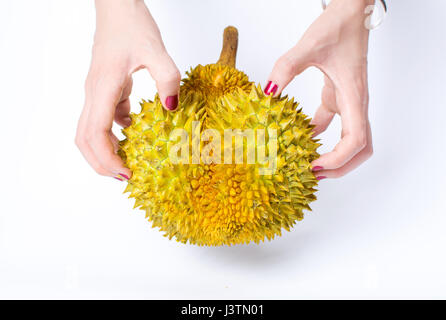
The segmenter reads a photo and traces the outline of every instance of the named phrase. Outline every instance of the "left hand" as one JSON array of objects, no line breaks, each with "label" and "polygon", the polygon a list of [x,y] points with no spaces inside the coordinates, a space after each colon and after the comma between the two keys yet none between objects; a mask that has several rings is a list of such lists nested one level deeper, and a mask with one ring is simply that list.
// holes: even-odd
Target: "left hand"
[{"label": "left hand", "polygon": [[368,107],[367,56],[369,31],[364,24],[365,16],[364,11],[366,6],[375,3],[371,0],[333,0],[322,14],[311,25],[298,43],[277,61],[269,77],[264,93],[278,96],[282,91],[295,77],[311,66],[319,68],[325,75],[325,82],[322,92],[321,106],[317,110],[313,120],[315,136],[326,130],[335,114],[340,114],[342,122],[342,128],[341,139],[333,150],[323,155],[312,163],[317,179],[340,177],[353,170],[370,157],[373,153],[371,131],[368,116]]}]

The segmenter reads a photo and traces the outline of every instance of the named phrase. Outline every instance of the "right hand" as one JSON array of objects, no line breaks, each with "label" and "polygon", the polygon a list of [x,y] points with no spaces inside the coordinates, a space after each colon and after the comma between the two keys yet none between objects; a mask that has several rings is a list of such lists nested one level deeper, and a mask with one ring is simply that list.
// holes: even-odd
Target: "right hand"
[{"label": "right hand", "polygon": [[285,87],[298,75],[310,66],[318,67],[325,74],[325,83],[322,93],[322,102],[311,123],[315,125],[314,132],[314,137],[326,130],[336,113],[340,115],[342,124],[341,139],[332,151],[324,154],[312,162],[313,169],[318,180],[326,178],[337,178],[343,176],[356,168],[370,157],[373,151],[372,138],[368,115],[369,94],[367,77],[367,62],[369,31],[364,24],[366,7],[374,4],[375,0],[332,0],[323,13],[312,23],[298,43],[281,57],[276,63],[272,71],[264,93],[278,96]]},{"label": "right hand", "polygon": [[167,110],[172,111],[177,108],[181,76],[175,64],[165,49],[160,32],[149,11],[142,0],[96,0],[96,28],[91,65],[85,84],[85,91],[86,95],[84,107],[79,120],[76,137],[76,143],[85,158],[97,173],[106,176],[114,177],[120,180],[131,178],[131,171],[125,167],[121,159],[116,153],[118,149],[118,140],[111,130],[114,121],[124,127],[128,126],[132,123],[129,116],[130,108],[129,96],[132,88],[132,73],[146,67],[155,81],[160,99],[163,105]]}]

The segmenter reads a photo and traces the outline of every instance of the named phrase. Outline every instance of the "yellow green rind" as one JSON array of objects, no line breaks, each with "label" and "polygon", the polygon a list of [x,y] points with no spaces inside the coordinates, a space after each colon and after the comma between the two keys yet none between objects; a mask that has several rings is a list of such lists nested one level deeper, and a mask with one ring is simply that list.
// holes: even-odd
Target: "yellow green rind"
[{"label": "yellow green rind", "polygon": [[[303,210],[311,210],[309,204],[315,200],[317,181],[312,171],[311,162],[319,156],[316,150],[320,145],[312,136],[312,126],[309,118],[297,109],[298,104],[288,97],[274,98],[265,95],[261,89],[250,82],[245,74],[231,67],[214,64],[194,68],[183,81],[178,111],[168,113],[162,106],[157,95],[154,101],[143,101],[140,114],[131,114],[132,125],[122,131],[127,138],[122,141],[119,153],[133,174],[125,190],[135,201],[135,207],[144,210],[149,221],[167,236],[183,243],[214,246],[238,244],[270,240],[282,233],[282,228],[289,231],[296,221],[304,218]],[[178,140],[170,140],[170,133],[176,128],[184,128],[191,137],[193,120],[202,123],[201,131],[208,128],[216,129],[222,133],[224,129],[264,129],[273,128],[277,130],[277,169],[273,175],[259,175],[260,164],[172,164],[169,159],[169,150]]]}]

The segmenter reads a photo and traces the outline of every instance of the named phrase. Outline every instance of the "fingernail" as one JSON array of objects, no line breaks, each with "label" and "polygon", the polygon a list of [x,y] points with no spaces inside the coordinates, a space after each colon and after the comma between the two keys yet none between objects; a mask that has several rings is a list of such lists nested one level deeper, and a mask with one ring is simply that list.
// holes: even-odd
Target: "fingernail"
[{"label": "fingernail", "polygon": [[129,177],[127,175],[120,173],[118,174],[118,178],[124,178],[125,180],[129,180]]},{"label": "fingernail", "polygon": [[322,166],[316,166],[314,167],[313,167],[312,171],[315,172],[320,171],[324,169]]},{"label": "fingernail", "polygon": [[315,178],[318,180],[320,180],[318,181],[328,178],[325,176],[319,176]]},{"label": "fingernail", "polygon": [[268,93],[270,89],[272,83],[270,80],[267,84],[267,85],[264,90],[265,95],[268,95]]},{"label": "fingernail", "polygon": [[113,178],[122,182],[123,180],[117,177],[113,177]]},{"label": "fingernail", "polygon": [[125,117],[124,120],[128,126],[130,126],[132,122],[131,118],[129,117]]},{"label": "fingernail", "polygon": [[272,93],[274,96],[276,93],[278,88],[277,84],[275,84],[270,81],[269,81],[267,85],[264,90],[264,92],[266,95],[270,95]]},{"label": "fingernail", "polygon": [[176,96],[171,96],[167,97],[165,103],[166,103],[166,107],[167,109],[172,111],[176,109],[178,105],[178,95],[174,95]]}]

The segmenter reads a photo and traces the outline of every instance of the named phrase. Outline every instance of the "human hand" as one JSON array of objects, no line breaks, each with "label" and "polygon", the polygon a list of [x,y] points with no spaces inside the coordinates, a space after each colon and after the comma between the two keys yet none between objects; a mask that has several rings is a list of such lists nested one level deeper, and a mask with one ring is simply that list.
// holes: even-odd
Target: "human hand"
[{"label": "human hand", "polygon": [[144,2],[139,0],[96,0],[96,17],[97,23],[90,69],[85,84],[85,104],[79,120],[76,137],[76,143],[86,159],[96,172],[102,175],[114,177],[120,180],[129,179],[131,175],[130,170],[124,166],[122,160],[116,153],[118,149],[118,140],[111,130],[114,121],[123,127],[131,125],[129,96],[132,89],[132,73],[146,67],[155,81],[160,99],[164,107],[168,110],[175,110],[178,104],[179,87],[181,78],[179,71],[165,48],[158,28]]},{"label": "human hand", "polygon": [[297,44],[277,61],[269,77],[264,93],[278,96],[293,78],[311,66],[317,67],[325,74],[324,85],[322,92],[321,106],[317,110],[313,120],[315,136],[326,130],[336,113],[341,116],[342,126],[341,139],[333,150],[323,155],[312,163],[314,171],[318,179],[340,177],[353,170],[370,157],[373,153],[371,132],[368,117],[368,106],[367,57],[369,31],[364,24],[366,6],[375,3],[371,0],[333,0],[319,17],[314,21]]}]

